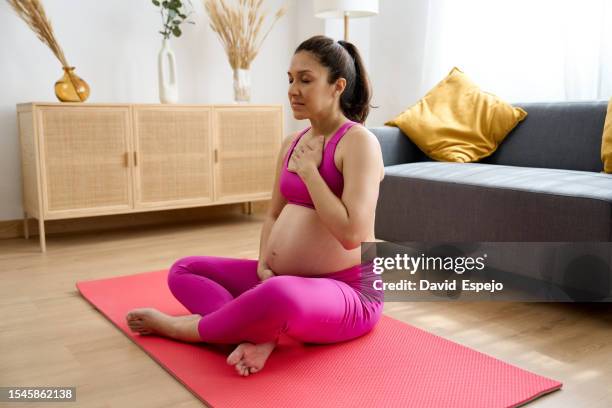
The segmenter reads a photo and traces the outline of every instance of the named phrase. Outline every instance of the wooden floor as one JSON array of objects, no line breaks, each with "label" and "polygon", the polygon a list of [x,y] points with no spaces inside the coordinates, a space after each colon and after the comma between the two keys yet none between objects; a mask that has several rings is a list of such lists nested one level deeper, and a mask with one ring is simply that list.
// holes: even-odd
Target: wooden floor
[{"label": "wooden floor", "polygon": [[[258,214],[250,215],[237,214],[211,221],[169,226],[144,227],[95,233],[74,233],[48,236],[48,253],[40,254],[37,238],[0,240],[0,386],[76,386],[78,403],[64,406],[103,407],[202,407],[202,403],[86,302],[75,289],[75,281],[130,274],[167,268],[179,257],[197,254],[257,258],[262,217]],[[612,306],[604,304],[482,303],[415,302],[411,303],[386,303],[386,314],[523,368],[564,382],[564,388],[531,403],[528,407],[612,408]],[[14,406],[24,407],[29,405],[22,403]]]}]

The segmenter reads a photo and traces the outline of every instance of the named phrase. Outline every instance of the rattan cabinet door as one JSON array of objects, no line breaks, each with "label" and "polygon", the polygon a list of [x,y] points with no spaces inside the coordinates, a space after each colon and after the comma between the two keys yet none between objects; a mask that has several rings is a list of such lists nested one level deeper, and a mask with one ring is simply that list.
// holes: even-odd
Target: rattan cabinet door
[{"label": "rattan cabinet door", "polygon": [[215,144],[217,152],[215,166],[215,186],[216,198],[217,202],[263,199],[270,198],[273,184],[276,158],[280,149],[282,137],[282,107],[271,107],[240,106],[236,107],[214,107]]},{"label": "rattan cabinet door", "polygon": [[40,108],[37,113],[41,159],[43,198],[46,219],[62,218],[76,216],[118,213],[124,212],[132,207],[131,175],[126,158],[129,150],[131,125],[129,107],[90,107],[59,106]]},{"label": "rattan cabinet door", "polygon": [[136,208],[150,207],[177,208],[212,203],[213,195],[211,119],[211,107],[175,106],[134,106],[134,116],[136,152],[134,171],[136,191],[135,204]]}]

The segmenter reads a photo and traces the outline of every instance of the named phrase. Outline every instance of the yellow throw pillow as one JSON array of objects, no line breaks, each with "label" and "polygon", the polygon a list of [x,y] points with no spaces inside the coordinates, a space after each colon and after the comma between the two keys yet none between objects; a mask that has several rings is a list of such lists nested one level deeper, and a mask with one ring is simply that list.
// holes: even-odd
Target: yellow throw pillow
[{"label": "yellow throw pillow", "polygon": [[602,138],[601,157],[604,164],[604,173],[612,173],[612,98],[608,101],[608,105],[604,127],[604,130]]},{"label": "yellow throw pillow", "polygon": [[435,161],[470,162],[477,161],[492,154],[512,129],[528,115],[522,108],[514,107],[492,94],[483,91],[459,69],[455,67],[451,72],[419,101],[392,120],[385,123],[385,125],[398,127],[426,154]]}]

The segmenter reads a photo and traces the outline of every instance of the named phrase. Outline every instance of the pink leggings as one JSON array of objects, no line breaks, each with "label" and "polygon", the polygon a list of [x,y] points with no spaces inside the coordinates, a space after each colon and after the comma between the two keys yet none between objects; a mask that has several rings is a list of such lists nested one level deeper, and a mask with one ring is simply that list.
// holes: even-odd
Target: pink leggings
[{"label": "pink leggings", "polygon": [[354,266],[331,274],[310,276],[277,275],[260,282],[257,273],[257,260],[209,256],[191,256],[180,259],[173,264],[168,275],[168,284],[172,293],[191,313],[203,315],[198,324],[198,330],[203,343],[234,344],[244,342],[261,343],[276,340],[283,333],[303,343],[334,343],[362,336],[371,330],[381,317],[384,297],[383,291],[373,289],[372,281],[378,277],[372,272],[372,262]]}]

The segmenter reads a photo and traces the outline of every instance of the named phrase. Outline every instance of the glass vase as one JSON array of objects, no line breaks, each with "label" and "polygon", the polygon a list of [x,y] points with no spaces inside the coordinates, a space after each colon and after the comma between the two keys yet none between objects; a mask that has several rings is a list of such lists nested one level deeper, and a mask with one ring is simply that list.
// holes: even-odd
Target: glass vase
[{"label": "glass vase", "polygon": [[57,98],[62,102],[84,102],[89,97],[90,91],[89,85],[81,78],[77,76],[74,72],[75,67],[63,67],[64,75],[55,84],[55,93]]},{"label": "glass vase", "polygon": [[234,98],[235,103],[246,103],[250,102],[250,69],[235,68],[233,74]]}]

